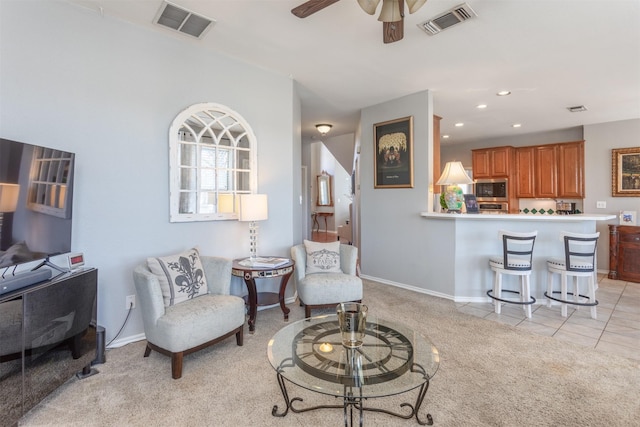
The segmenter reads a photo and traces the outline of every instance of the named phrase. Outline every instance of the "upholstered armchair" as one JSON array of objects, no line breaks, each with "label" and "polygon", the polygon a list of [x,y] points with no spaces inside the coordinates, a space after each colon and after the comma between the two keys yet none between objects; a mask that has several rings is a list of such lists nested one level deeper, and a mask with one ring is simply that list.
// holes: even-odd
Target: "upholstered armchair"
[{"label": "upholstered armchair", "polygon": [[311,272],[307,250],[304,244],[293,246],[290,253],[295,263],[294,275],[296,282],[297,290],[301,305],[305,305],[305,318],[311,317],[311,309],[333,307],[342,302],[361,302],[363,294],[362,280],[357,275],[358,247],[342,244],[335,242],[339,249],[339,267],[330,272]]},{"label": "upholstered armchair", "polygon": [[[242,298],[230,294],[231,271],[232,261],[224,258],[201,256],[195,269],[179,276],[171,282],[184,284],[185,279],[195,278],[202,284],[203,274],[206,281],[206,293],[188,296],[183,302],[175,300],[162,289],[160,282],[165,279],[150,264],[162,258],[150,258],[147,263],[138,266],[132,271],[147,342],[144,357],[148,357],[152,350],[171,357],[172,365],[172,377],[177,380],[182,374],[183,356],[192,353],[223,340],[235,334],[237,345],[243,346],[243,330],[245,318],[245,306]],[[181,257],[180,262],[188,264],[189,258]],[[179,263],[171,264],[178,269],[184,266]]]}]

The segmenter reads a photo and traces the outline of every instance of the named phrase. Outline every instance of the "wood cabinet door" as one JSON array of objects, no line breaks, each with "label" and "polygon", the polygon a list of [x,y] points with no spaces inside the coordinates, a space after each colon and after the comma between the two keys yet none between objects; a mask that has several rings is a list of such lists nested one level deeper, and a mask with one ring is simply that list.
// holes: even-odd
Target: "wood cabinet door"
[{"label": "wood cabinet door", "polygon": [[474,178],[491,178],[490,161],[490,154],[489,150],[472,150],[472,165]]},{"label": "wood cabinet door", "polygon": [[534,175],[534,147],[522,147],[516,149],[516,164],[515,181],[516,197],[521,198],[535,198]]},{"label": "wood cabinet door", "polygon": [[580,141],[573,143],[558,144],[558,166],[557,170],[558,186],[558,197],[575,198],[584,198],[584,142]]},{"label": "wood cabinet door", "polygon": [[492,177],[509,177],[511,151],[510,147],[502,147],[500,148],[496,148],[491,150],[490,162],[491,169],[491,173]]},{"label": "wood cabinet door", "polygon": [[557,197],[557,145],[544,145],[535,147],[535,191],[536,197],[545,198],[553,198]]}]

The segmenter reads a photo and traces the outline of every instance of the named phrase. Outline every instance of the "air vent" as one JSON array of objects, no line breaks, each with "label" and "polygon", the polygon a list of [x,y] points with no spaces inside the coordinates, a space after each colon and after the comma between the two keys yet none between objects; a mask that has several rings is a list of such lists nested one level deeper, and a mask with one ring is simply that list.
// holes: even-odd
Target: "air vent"
[{"label": "air vent", "polygon": [[190,36],[201,39],[214,24],[215,20],[200,15],[169,2],[163,2],[153,22]]},{"label": "air vent", "polygon": [[587,109],[584,105],[580,105],[580,106],[567,107],[568,110],[573,113],[587,111]]},{"label": "air vent", "polygon": [[477,15],[467,3],[462,4],[457,6],[448,11],[441,14],[427,21],[418,24],[418,27],[425,31],[429,35],[434,35],[442,31],[455,25],[473,18],[477,16]]}]

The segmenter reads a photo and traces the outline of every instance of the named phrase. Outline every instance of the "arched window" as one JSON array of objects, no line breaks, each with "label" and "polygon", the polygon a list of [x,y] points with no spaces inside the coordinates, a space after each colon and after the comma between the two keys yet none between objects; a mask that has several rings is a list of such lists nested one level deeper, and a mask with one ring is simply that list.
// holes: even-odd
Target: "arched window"
[{"label": "arched window", "polygon": [[170,128],[170,222],[203,221],[237,219],[239,194],[252,194],[256,188],[256,138],[248,123],[236,112],[223,105],[212,103],[201,103],[189,107],[179,114],[174,120]]}]

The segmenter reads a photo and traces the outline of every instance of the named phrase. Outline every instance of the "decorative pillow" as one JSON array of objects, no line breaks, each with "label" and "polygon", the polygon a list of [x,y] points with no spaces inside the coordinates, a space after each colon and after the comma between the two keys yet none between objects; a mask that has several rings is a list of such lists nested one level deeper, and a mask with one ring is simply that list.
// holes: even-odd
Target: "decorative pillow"
[{"label": "decorative pillow", "polygon": [[342,273],[340,262],[340,243],[339,241],[328,243],[321,243],[304,240],[304,243],[307,255],[306,264],[306,273]]},{"label": "decorative pillow", "polygon": [[147,263],[151,272],[157,276],[161,287],[165,306],[171,306],[207,293],[208,288],[198,250],[194,248],[182,253],[163,257],[148,258]]}]

